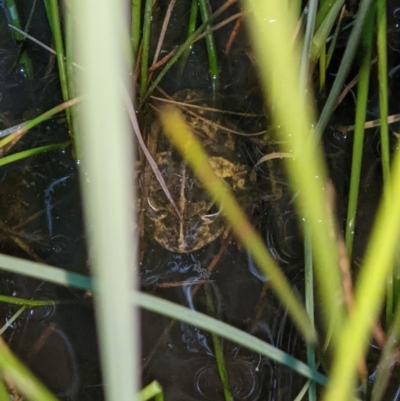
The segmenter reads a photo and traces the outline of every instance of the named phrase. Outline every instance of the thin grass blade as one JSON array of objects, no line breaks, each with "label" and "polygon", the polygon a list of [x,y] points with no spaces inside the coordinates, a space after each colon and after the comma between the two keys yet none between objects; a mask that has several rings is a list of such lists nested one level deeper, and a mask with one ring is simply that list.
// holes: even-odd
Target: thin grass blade
[{"label": "thin grass blade", "polygon": [[349,260],[352,260],[354,235],[355,231],[356,217],[361,171],[363,149],[364,135],[365,130],[364,126],[366,117],[370,75],[371,59],[371,53],[373,37],[374,9],[371,9],[366,21],[364,32],[363,31],[362,46],[364,55],[359,75],[359,80],[357,94],[357,98],[353,147],[350,186],[345,235],[346,247]]},{"label": "thin grass blade", "polygon": [[261,340],[230,325],[193,310],[184,307],[172,302],[161,299],[145,293],[141,293],[138,295],[140,307],[153,312],[162,314],[195,326],[199,328],[213,333],[263,355],[279,363],[289,367],[303,376],[313,380],[322,385],[327,385],[327,378],[317,371],[313,370],[303,362]]},{"label": "thin grass blade", "polygon": [[[50,5],[51,25],[53,28],[53,32],[55,44],[58,69],[60,80],[62,94],[64,102],[70,101],[71,97],[69,91],[69,85],[66,66],[65,57],[64,47],[61,29],[60,16],[57,0],[50,0]],[[69,109],[67,109],[66,112],[68,126],[70,135],[73,141],[74,136],[72,120],[72,115]]]},{"label": "thin grass blade", "polygon": [[65,149],[69,146],[71,142],[67,140],[67,142],[60,143],[34,148],[24,151],[20,152],[1,158],[0,159],[0,166],[3,166],[32,156],[50,151],[57,150]]},{"label": "thin grass blade", "polygon": [[10,396],[5,385],[3,380],[1,378],[0,381],[0,401],[10,401]]},{"label": "thin grass blade", "polygon": [[147,88],[148,74],[149,56],[150,40],[151,30],[152,12],[153,0],[145,0],[144,10],[144,14],[142,42],[141,50],[140,69],[140,93],[141,99],[145,95]]},{"label": "thin grass blade", "polygon": [[9,349],[2,338],[0,338],[0,368],[1,376],[4,377],[14,385],[20,393],[24,395],[29,401],[57,401],[57,399],[54,395],[50,393],[48,389],[32,375],[32,374],[17,358]]},{"label": "thin grass blade", "polygon": [[345,0],[337,0],[332,6],[329,11],[329,12],[320,25],[313,38],[312,47],[310,58],[311,61],[316,62],[317,59],[323,46],[325,46],[328,36],[331,31],[334,24],[339,14]]},{"label": "thin grass blade", "polygon": [[304,337],[306,341],[314,342],[316,339],[314,330],[302,305],[292,291],[284,275],[276,265],[260,238],[248,221],[224,180],[216,176],[208,161],[207,157],[199,142],[194,136],[185,122],[182,114],[177,108],[171,105],[166,105],[159,115],[164,131],[170,140],[178,149],[184,157],[204,186],[220,207],[222,212],[229,222],[235,234],[246,247],[262,271],[269,280],[278,297],[288,309],[290,316]]},{"label": "thin grass blade", "polygon": [[[188,26],[187,38],[190,38],[192,36],[196,29],[196,24],[198,12],[198,1],[196,0],[192,0],[192,2]],[[182,74],[186,64],[188,58],[190,54],[191,46],[189,46],[184,52],[181,59],[179,67],[179,75],[181,75]]]},{"label": "thin grass blade", "polygon": [[378,401],[382,400],[390,378],[394,364],[396,348],[398,347],[398,342],[400,335],[400,302],[395,310],[396,311],[387,337],[386,342],[381,354],[377,369],[376,376],[372,390],[371,401]]},{"label": "thin grass blade", "polygon": [[140,401],[147,401],[153,398],[157,401],[163,401],[164,399],[163,390],[161,385],[155,380],[152,382],[140,391],[138,397]]},{"label": "thin grass blade", "polygon": [[[213,84],[213,89],[215,90],[217,83],[218,85],[219,73],[219,69],[216,50],[213,34],[209,32],[205,37],[207,49],[209,64],[209,71],[211,80]],[[211,20],[210,6],[208,0],[198,0],[200,13],[203,23]],[[205,29],[209,29],[209,25],[205,25]]]},{"label": "thin grass blade", "polygon": [[[212,333],[211,335],[213,344],[213,348],[218,370],[219,375],[222,385],[225,401],[233,401],[234,399],[232,394],[230,388],[229,378],[226,366],[222,343],[218,335]],[[207,311],[211,316],[215,317],[216,312],[214,307],[212,293],[210,284],[205,284],[204,288],[206,297],[206,301]]]},{"label": "thin grass blade", "polygon": [[[314,323],[314,276],[313,267],[312,244],[309,231],[307,227],[305,227],[304,253],[305,255],[304,261],[305,265],[304,273],[305,289],[305,303],[307,312],[313,325]],[[307,363],[310,368],[316,370],[316,363],[315,348],[313,344],[307,344]],[[308,395],[309,401],[317,401],[316,383],[312,381],[308,387]]]},{"label": "thin grass blade", "polygon": [[302,53],[300,71],[300,87],[304,90],[306,89],[308,80],[308,73],[312,40],[314,32],[315,20],[318,8],[318,0],[310,0],[308,6],[307,21],[306,30],[304,38],[303,48]]},{"label": "thin grass blade", "polygon": [[340,336],[336,354],[334,357],[329,385],[324,401],[331,401],[344,400],[353,392],[356,376],[358,362],[366,350],[372,327],[377,318],[382,305],[387,279],[392,269],[397,250],[400,230],[400,209],[397,204],[400,197],[400,154],[397,154],[394,159],[389,187],[385,192],[379,208],[375,224],[368,244],[364,262],[361,268],[355,294],[355,302],[352,314],[347,320]]},{"label": "thin grass blade", "polygon": [[350,67],[355,55],[363,27],[369,10],[374,0],[361,0],[357,15],[357,18],[351,33],[344,53],[342,57],[342,60],[334,82],[326,102],[320,116],[316,127],[316,131],[319,136],[323,133],[336,106],[337,99],[341,92]]},{"label": "thin grass blade", "polygon": [[93,290],[90,278],[58,268],[23,259],[18,258],[6,255],[0,254],[0,269],[2,270],[11,272],[17,274],[21,274],[30,277],[55,283],[66,286],[70,286],[79,289],[93,291]]},{"label": "thin grass blade", "polygon": [[137,58],[136,57],[138,53],[140,38],[141,18],[141,4],[142,0],[132,0],[131,17],[131,32],[132,48],[132,52],[135,58]]},{"label": "thin grass blade", "polygon": [[[260,340],[229,325],[207,316],[162,299],[142,293],[132,293],[130,297],[130,302],[138,302],[140,306],[148,310],[178,319],[233,341],[243,346],[260,353],[278,362],[290,367],[300,374],[317,382],[323,385],[327,384],[327,378],[320,373],[311,369],[304,363],[276,348]],[[64,270],[30,261],[4,255],[0,255],[0,267],[4,270],[51,282],[62,285],[67,285],[74,288],[93,291],[92,283],[90,278],[76,273],[70,273]]]},{"label": "thin grass blade", "polygon": [[321,298],[322,314],[326,319],[326,327],[332,326],[334,340],[340,331],[345,312],[338,259],[338,254],[334,230],[333,217],[326,189],[326,173],[316,136],[311,136],[311,128],[313,124],[313,115],[311,106],[305,93],[300,90],[298,70],[300,64],[299,49],[292,44],[292,36],[295,29],[295,22],[279,0],[260,2],[256,0],[248,0],[246,4],[249,10],[249,27],[262,78],[264,97],[269,101],[274,125],[280,127],[279,132],[282,143],[282,151],[293,154],[293,159],[285,158],[288,174],[294,189],[298,194],[296,198],[298,211],[308,226],[310,231],[315,264],[316,281]]}]

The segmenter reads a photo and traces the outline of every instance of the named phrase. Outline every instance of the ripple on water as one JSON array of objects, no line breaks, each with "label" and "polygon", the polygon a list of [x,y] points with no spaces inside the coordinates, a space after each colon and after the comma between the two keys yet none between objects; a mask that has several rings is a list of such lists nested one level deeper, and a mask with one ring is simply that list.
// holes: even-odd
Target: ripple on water
[{"label": "ripple on water", "polygon": [[[258,400],[262,389],[263,373],[263,369],[260,369],[260,365],[261,357],[254,354],[244,359],[236,359],[230,360],[230,358],[226,358],[226,366],[230,385],[230,389],[235,400],[244,400],[253,401]],[[223,393],[223,389],[215,359],[209,363],[200,367],[197,371],[194,377],[196,389],[201,396],[208,400],[215,400],[220,398]]]},{"label": "ripple on water", "polygon": [[[257,400],[260,395],[261,389],[261,374],[253,363],[244,361],[234,361],[236,362],[229,363],[227,367],[230,385],[232,394],[235,400]],[[197,372],[195,378],[195,385],[198,392],[207,400],[215,400],[217,395],[221,395],[223,391],[221,381],[218,375],[218,370],[216,364],[201,367]]]}]

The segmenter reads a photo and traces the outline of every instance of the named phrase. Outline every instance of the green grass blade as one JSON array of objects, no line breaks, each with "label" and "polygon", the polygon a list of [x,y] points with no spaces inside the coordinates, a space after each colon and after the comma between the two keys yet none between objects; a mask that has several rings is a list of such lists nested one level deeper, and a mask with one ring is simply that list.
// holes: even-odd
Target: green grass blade
[{"label": "green grass blade", "polygon": [[342,57],[342,60],[334,82],[317,124],[316,131],[318,135],[322,135],[336,106],[337,99],[341,91],[357,49],[357,48],[361,34],[369,9],[373,3],[373,0],[361,0],[357,16],[357,18],[351,33],[344,53]]},{"label": "green grass blade", "polygon": [[311,0],[308,5],[307,21],[306,30],[304,38],[303,48],[301,60],[300,73],[300,86],[303,91],[307,88],[308,77],[308,73],[310,61],[310,55],[313,35],[314,33],[315,19],[318,7],[318,0]]},{"label": "green grass blade", "polygon": [[[214,41],[213,33],[208,33],[205,37],[208,55],[209,65],[209,70],[210,76],[212,83],[213,89],[215,90],[218,83],[219,77],[219,69],[217,56],[216,49]],[[200,13],[203,23],[209,21],[211,16],[209,11],[209,7],[208,0],[199,0],[199,5]],[[209,25],[205,25],[205,29],[209,29]]]},{"label": "green grass blade", "polygon": [[204,186],[220,207],[222,212],[229,222],[235,234],[246,247],[261,270],[269,280],[278,297],[288,309],[289,314],[306,340],[312,342],[316,340],[315,332],[304,309],[299,300],[292,291],[284,275],[277,266],[266,249],[260,237],[248,221],[224,180],[216,175],[209,163],[206,155],[199,142],[194,136],[185,122],[182,115],[178,109],[172,106],[167,106],[159,113],[164,131],[173,145],[177,147]]},{"label": "green grass blade", "polygon": [[[196,24],[198,12],[198,1],[196,0],[192,0],[192,2],[189,20],[188,27],[187,38],[190,38],[194,33],[196,29]],[[189,46],[183,53],[180,63],[179,70],[180,75],[182,74],[186,64],[188,57],[189,57],[192,46]]]},{"label": "green grass blade", "polygon": [[[72,98],[69,93],[69,87],[65,57],[64,47],[61,29],[60,16],[57,0],[50,0],[51,25],[53,28],[54,42],[55,40],[56,55],[62,93],[64,103]],[[67,121],[71,138],[74,140],[74,137],[71,111],[67,108],[66,113]]]},{"label": "green grass blade", "polygon": [[355,230],[357,208],[362,162],[364,135],[365,130],[364,126],[366,118],[369,86],[371,59],[371,53],[373,37],[374,17],[374,9],[372,8],[366,21],[365,28],[363,34],[362,46],[363,50],[363,61],[360,69],[357,96],[354,137],[352,159],[350,187],[346,223],[345,238],[348,257],[351,262],[352,259],[353,245]]},{"label": "green grass blade", "polygon": [[44,5],[45,7],[46,13],[49,23],[53,35],[54,37],[54,29],[53,22],[51,14],[51,10],[50,1],[52,0],[43,0]]},{"label": "green grass blade", "polygon": [[38,381],[20,361],[14,355],[5,344],[3,339],[0,339],[0,372],[2,377],[6,377],[17,389],[22,394],[30,401],[57,401],[56,397],[50,393],[44,385]]},{"label": "green grass blade", "polygon": [[296,16],[296,18],[300,18],[301,9],[302,5],[302,1],[300,0],[292,0],[294,1],[290,1],[289,5],[291,8],[291,10],[292,14]]},{"label": "green grass blade", "polygon": [[[10,24],[22,30],[22,26],[20,22],[18,11],[14,0],[6,0],[5,2],[6,8],[8,12],[8,16],[10,21]],[[13,32],[16,41],[24,41],[25,37],[20,33],[16,31]]]},{"label": "green grass blade", "polygon": [[373,385],[372,392],[371,401],[378,401],[382,400],[385,391],[391,375],[393,366],[395,352],[398,345],[398,340],[400,336],[400,302],[397,306],[394,318],[392,322],[392,325],[387,336],[385,345],[381,352],[381,356],[378,364],[376,377]]},{"label": "green grass blade", "polygon": [[35,307],[39,307],[43,306],[60,304],[62,302],[58,301],[52,301],[34,300],[24,299],[10,296],[0,295],[0,302],[12,304],[17,305],[23,305],[31,308]]},{"label": "green grass blade", "polygon": [[334,358],[328,390],[324,401],[331,401],[344,400],[353,390],[357,369],[357,365],[363,353],[367,348],[372,326],[378,317],[384,295],[386,281],[392,269],[398,244],[400,229],[400,209],[397,204],[400,197],[400,153],[394,157],[393,168],[388,191],[386,191],[379,207],[375,225],[371,234],[364,261],[360,272],[355,294],[355,302],[352,312],[351,318],[348,318],[340,337],[337,352]]},{"label": "green grass blade", "polygon": [[77,19],[76,28],[79,48],[75,48],[74,58],[85,71],[85,75],[79,75],[76,83],[89,99],[82,104],[82,118],[80,122],[78,150],[86,227],[93,280],[95,308],[105,395],[105,399],[122,401],[134,399],[140,389],[139,348],[139,323],[136,305],[130,305],[130,294],[137,284],[136,252],[134,194],[135,150],[122,96],[122,90],[129,91],[129,60],[126,53],[130,30],[125,0],[104,1],[90,0],[75,0],[74,5]]},{"label": "green grass blade", "polygon": [[27,308],[27,306],[23,306],[16,312],[15,312],[11,318],[7,319],[6,323],[0,329],[0,336],[4,336],[3,335],[7,329],[13,325],[13,324],[19,317]]},{"label": "green grass blade", "polygon": [[[10,25],[19,29],[22,30],[22,28],[16,4],[14,0],[6,0],[5,4],[8,12],[8,16],[10,21]],[[21,54],[20,52],[19,58],[24,68],[24,71],[28,79],[33,79],[33,71],[32,62],[28,55],[26,51],[23,50]],[[20,44],[25,40],[25,36],[20,32],[13,30],[13,34],[16,42]]]},{"label": "green grass blade", "polygon": [[334,33],[332,37],[332,38],[327,55],[327,64],[326,62],[327,67],[328,67],[330,63],[335,49],[337,44],[337,39],[338,39],[342,24],[342,20],[345,9],[346,8],[342,7]]},{"label": "green grass blade", "polygon": [[[251,350],[261,354],[292,369],[296,372],[307,378],[311,379],[322,385],[327,385],[327,378],[320,373],[312,369],[304,363],[290,355],[251,335],[220,321],[172,302],[161,299],[145,293],[139,293],[138,298],[139,306],[147,310],[177,319],[207,331],[212,332],[221,337],[234,342]],[[136,294],[131,295],[136,299]]]},{"label": "green grass blade", "polygon": [[[389,129],[387,120],[388,116],[388,77],[387,54],[387,22],[386,0],[377,0],[377,49],[378,55],[377,59],[378,69],[379,93],[379,108],[381,125],[380,126],[380,135],[381,153],[384,188],[385,191],[389,179],[390,171]],[[396,280],[396,272],[393,270],[393,275],[388,277],[386,299],[386,327],[390,326],[394,311],[394,307],[396,303],[394,291],[394,280]]]},{"label": "green grass blade", "polygon": [[7,389],[2,379],[0,379],[0,401],[10,401],[10,397],[8,393]]},{"label": "green grass blade", "polygon": [[[326,385],[327,379],[324,375],[312,369],[302,362],[274,347],[250,335],[217,320],[207,316],[167,301],[145,294],[136,292],[131,294],[130,301],[137,302],[140,307],[178,319],[208,331],[213,332],[218,335],[264,355],[291,368],[300,374],[321,384]],[[92,283],[90,278],[75,273],[71,273],[61,269],[38,263],[0,254],[0,269],[18,274],[23,274],[29,277],[40,279],[62,285],[67,285],[75,288],[93,291]]]},{"label": "green grass blade", "polygon": [[26,122],[22,125],[17,126],[17,130],[8,132],[6,137],[0,140],[0,147],[3,147],[9,143],[13,140],[15,136],[21,135],[42,122],[45,121],[56,114],[66,109],[79,102],[82,98],[76,98],[55,107],[51,109],[37,117],[31,120]]},{"label": "green grass blade", "polygon": [[321,24],[326,20],[327,16],[331,10],[332,8],[336,7],[339,2],[343,3],[343,1],[341,0],[336,0],[334,1],[322,1],[320,2],[320,6],[316,19],[316,29],[319,29]]},{"label": "green grass blade", "polygon": [[321,48],[319,56],[319,90],[322,91],[325,87],[326,79],[327,61],[326,46],[324,43]]},{"label": "green grass blade", "polygon": [[[246,2],[249,12],[249,28],[258,62],[263,85],[264,95],[271,105],[272,116],[275,126],[280,126],[279,132],[283,151],[292,154],[294,159],[285,158],[287,171],[295,192],[298,191],[296,199],[301,218],[305,219],[310,231],[315,263],[314,265],[316,280],[321,298],[322,314],[326,319],[326,327],[332,326],[334,340],[340,331],[345,312],[343,306],[343,296],[339,268],[337,247],[333,230],[332,214],[326,191],[326,173],[316,136],[310,135],[313,124],[312,108],[304,92],[299,90],[298,69],[300,64],[299,49],[294,46],[292,38],[295,23],[279,0],[271,0],[267,2],[260,2],[256,0],[249,0]],[[292,49],[289,51],[282,51],[282,49]]]},{"label": "green grass blade", "polygon": [[138,397],[140,401],[147,401],[153,398],[157,401],[164,401],[163,389],[162,388],[160,384],[155,380],[152,382],[144,388],[139,392],[139,397]]},{"label": "green grass blade", "polygon": [[[305,253],[305,303],[307,312],[313,325],[314,323],[314,280],[313,265],[312,248],[312,244],[309,231],[306,226],[304,230],[305,234],[305,239],[304,243]],[[308,366],[314,370],[316,370],[315,348],[313,344],[307,344],[307,362]],[[316,386],[315,382],[311,381],[308,388],[309,401],[316,401],[317,399]]]},{"label": "green grass blade", "polygon": [[377,0],[377,24],[378,28],[377,39],[378,61],[377,60],[378,67],[379,89],[379,105],[381,125],[380,127],[381,139],[381,148],[382,166],[384,182],[386,183],[389,178],[390,170],[389,132],[387,120],[388,114],[388,78],[387,55],[387,46],[386,39],[387,35],[386,6],[386,0]]},{"label": "green grass blade", "polygon": [[311,53],[310,60],[316,62],[317,58],[321,51],[322,47],[326,45],[326,43],[328,36],[331,31],[334,24],[339,14],[345,0],[337,0],[330,9],[327,15],[319,26],[314,36],[313,40]]},{"label": "green grass blade", "polygon": [[[234,399],[230,390],[229,378],[226,367],[223,349],[219,336],[212,332],[211,337],[212,335],[213,348],[216,360],[219,375],[222,385],[225,401],[233,401]],[[206,283],[204,287],[206,297],[206,301],[207,311],[211,316],[215,317],[215,310],[213,302],[212,294],[210,286]]]},{"label": "green grass blade", "polygon": [[25,151],[23,151],[4,157],[0,159],[0,167],[20,160],[42,153],[54,150],[58,150],[67,148],[70,144],[70,140],[66,142],[48,145],[30,149]]},{"label": "green grass blade", "polygon": [[137,56],[139,48],[140,39],[141,17],[141,4],[142,0],[132,0],[131,13],[131,34],[132,52],[135,57]]},{"label": "green grass blade", "polygon": [[307,381],[297,395],[293,400],[294,401],[304,401],[305,399],[305,394],[307,393],[310,383],[310,381]]},{"label": "green grass blade", "polygon": [[0,269],[6,271],[12,272],[12,273],[25,275],[29,277],[40,279],[62,285],[69,286],[79,289],[93,291],[93,290],[90,278],[58,268],[23,259],[18,258],[11,256],[0,254]]},{"label": "green grass blade", "polygon": [[140,70],[140,97],[143,98],[146,92],[147,88],[148,73],[149,55],[150,39],[151,31],[152,9],[153,0],[145,0],[143,30],[141,51]]}]

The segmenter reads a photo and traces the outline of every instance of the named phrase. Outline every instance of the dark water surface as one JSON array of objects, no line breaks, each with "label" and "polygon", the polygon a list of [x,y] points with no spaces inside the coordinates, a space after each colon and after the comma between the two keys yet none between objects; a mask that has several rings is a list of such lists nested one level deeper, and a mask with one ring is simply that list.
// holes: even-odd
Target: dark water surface
[{"label": "dark water surface", "polygon": [[[258,337],[301,360],[305,360],[305,345],[252,260],[233,238],[219,238],[200,250],[185,254],[174,253],[147,239],[141,246],[140,274],[142,290],[208,314],[204,287],[198,283],[206,284],[214,302],[216,317]],[[0,252],[43,262],[88,275],[88,262],[82,217],[77,167],[68,149],[33,157],[0,169]],[[1,293],[22,298],[64,301],[60,304],[24,311],[5,333],[9,346],[61,400],[102,400],[103,394],[92,302],[83,293],[25,277],[1,273]],[[142,315],[142,364],[144,385],[158,379],[163,387],[167,401],[194,400],[223,400],[223,390],[219,379],[211,336],[202,330],[143,310]],[[16,44],[8,27],[4,4],[0,3],[0,130],[38,115],[62,101],[53,57],[33,43]],[[280,265],[300,296],[303,292],[302,240],[293,208],[293,198],[284,176],[281,159],[258,168],[249,216],[259,231],[272,255]],[[306,380],[287,368],[227,341],[222,341],[231,387],[235,400],[293,400]],[[247,39],[242,28],[229,53],[223,51],[234,24],[230,24],[215,35],[221,72],[217,95],[209,105],[232,111],[262,114],[263,105]],[[343,135],[334,128],[335,124],[353,124],[354,99],[350,93],[336,112],[332,126],[324,135],[326,157],[337,194],[337,212],[339,224],[344,225],[352,147],[352,134]],[[362,258],[381,187],[379,139],[376,129],[366,133],[366,141],[355,248],[355,260]],[[171,95],[183,89],[210,91],[214,85],[208,74],[207,54],[203,41],[198,41],[193,47],[182,75],[178,63],[163,80],[162,88]],[[17,145],[16,150],[68,140],[65,118],[59,116],[34,129]],[[399,113],[396,96],[400,73],[397,3],[393,2],[389,13],[391,17],[390,58],[391,112]],[[189,12],[189,1],[177,0],[161,57],[183,41]],[[252,168],[263,154],[278,150],[276,146],[248,138],[237,140],[237,150]],[[32,20],[30,34],[51,46],[51,38],[42,3],[38,1]],[[263,117],[230,116],[229,124],[242,132],[256,132],[268,126]],[[153,53],[168,2],[160,1],[155,9],[152,48]],[[28,80],[18,57],[22,49],[32,58],[34,79]],[[16,306],[0,304],[0,314],[3,324],[19,310]],[[375,92],[371,89],[370,116],[376,118]],[[386,399],[398,399],[396,380]],[[30,10],[18,3],[22,20],[27,20]],[[214,1],[212,5],[215,10],[223,1]],[[238,10],[225,13],[217,22]]]}]

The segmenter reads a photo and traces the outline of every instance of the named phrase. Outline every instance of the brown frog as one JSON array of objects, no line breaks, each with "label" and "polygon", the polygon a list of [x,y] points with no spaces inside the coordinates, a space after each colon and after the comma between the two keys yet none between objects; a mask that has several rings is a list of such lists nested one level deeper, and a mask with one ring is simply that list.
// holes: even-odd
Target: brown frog
[{"label": "brown frog", "polygon": [[[148,135],[149,149],[162,175],[174,201],[176,208],[172,205],[152,172],[146,173],[141,185],[145,185],[145,197],[142,201],[145,208],[145,230],[151,238],[170,251],[184,253],[195,251],[207,245],[228,231],[228,226],[220,211],[197,178],[175,149],[169,143],[162,132],[159,123],[154,122]],[[231,135],[221,131],[217,125],[204,118],[207,113],[202,112],[200,115],[186,114],[187,121],[196,135],[201,141],[209,157],[209,161],[216,175],[223,179],[228,183],[235,195],[241,197],[246,196],[249,185],[250,168],[241,162],[241,157],[235,149],[235,143]],[[173,97],[186,103],[203,104],[200,93],[190,91],[182,91]]]}]

